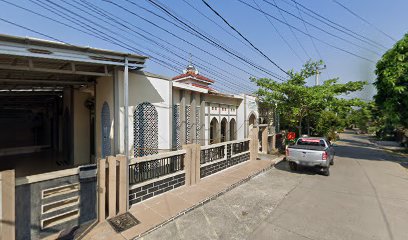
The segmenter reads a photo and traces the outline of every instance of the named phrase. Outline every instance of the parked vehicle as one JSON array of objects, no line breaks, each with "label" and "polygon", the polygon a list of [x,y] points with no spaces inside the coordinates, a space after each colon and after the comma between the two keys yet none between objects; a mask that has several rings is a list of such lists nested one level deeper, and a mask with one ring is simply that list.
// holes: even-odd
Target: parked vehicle
[{"label": "parked vehicle", "polygon": [[298,139],[294,145],[289,146],[286,150],[286,159],[289,163],[290,169],[293,171],[297,170],[298,165],[307,166],[312,166],[320,168],[325,176],[330,176],[330,165],[334,165],[334,158],[335,152],[333,147],[331,143],[326,138],[314,137],[303,137]]}]

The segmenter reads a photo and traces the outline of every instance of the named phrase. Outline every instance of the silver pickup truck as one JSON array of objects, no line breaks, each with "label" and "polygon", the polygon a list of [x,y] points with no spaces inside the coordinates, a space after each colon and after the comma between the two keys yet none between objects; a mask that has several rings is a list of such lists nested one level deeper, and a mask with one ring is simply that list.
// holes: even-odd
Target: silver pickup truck
[{"label": "silver pickup truck", "polygon": [[332,145],[328,140],[324,138],[314,137],[303,137],[298,139],[294,145],[289,146],[286,150],[286,159],[289,163],[290,169],[293,171],[297,170],[298,165],[319,167],[323,172],[324,176],[330,176],[330,170],[329,172],[330,165],[334,165],[334,157],[335,153],[334,149]]}]

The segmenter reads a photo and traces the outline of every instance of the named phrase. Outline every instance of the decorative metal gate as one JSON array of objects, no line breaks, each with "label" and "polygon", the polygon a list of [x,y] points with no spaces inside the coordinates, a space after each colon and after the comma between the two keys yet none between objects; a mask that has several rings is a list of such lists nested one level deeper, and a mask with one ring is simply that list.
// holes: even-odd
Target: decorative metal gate
[{"label": "decorative metal gate", "polygon": [[111,130],[110,123],[111,125],[110,116],[110,112],[109,105],[105,101],[102,108],[101,116],[102,138],[102,158],[104,158],[107,156],[111,155],[111,150],[110,131]]},{"label": "decorative metal gate", "polygon": [[150,102],[144,102],[138,105],[134,113],[134,151],[135,157],[137,157],[154,154],[158,153],[158,114],[156,109]]}]

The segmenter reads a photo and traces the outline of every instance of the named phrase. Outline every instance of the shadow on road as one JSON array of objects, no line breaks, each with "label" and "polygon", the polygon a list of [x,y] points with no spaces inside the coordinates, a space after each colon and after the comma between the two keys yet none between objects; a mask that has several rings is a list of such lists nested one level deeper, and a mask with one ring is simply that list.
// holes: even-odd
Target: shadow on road
[{"label": "shadow on road", "polygon": [[[374,148],[374,145],[366,144],[356,142],[358,143],[353,143],[353,146],[337,145],[335,148],[335,157],[353,158],[359,160],[368,160],[381,161],[404,162],[408,162],[408,159],[404,157],[390,154],[380,149]],[[353,140],[348,140],[351,141]]]},{"label": "shadow on road", "polygon": [[296,174],[297,174],[316,175],[321,173],[319,169],[314,167],[298,166],[297,170],[295,171],[290,170],[289,165],[287,161],[282,161],[274,166],[276,167],[275,168],[282,171],[290,172]]}]

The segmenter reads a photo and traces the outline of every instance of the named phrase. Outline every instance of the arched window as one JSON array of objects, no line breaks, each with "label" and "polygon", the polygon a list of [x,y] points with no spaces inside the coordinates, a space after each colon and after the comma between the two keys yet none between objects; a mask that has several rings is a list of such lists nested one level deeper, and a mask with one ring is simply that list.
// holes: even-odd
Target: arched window
[{"label": "arched window", "polygon": [[210,135],[209,144],[213,144],[219,142],[218,135],[218,126],[219,124],[217,119],[215,118],[213,118],[210,123]]},{"label": "arched window", "polygon": [[101,127],[102,135],[101,133],[102,139],[102,158],[104,158],[110,155],[111,155],[111,147],[110,134],[111,126],[110,115],[110,111],[109,106],[107,102],[104,102],[102,107],[101,116]]},{"label": "arched window", "polygon": [[158,114],[156,109],[150,102],[144,102],[138,105],[134,113],[134,153],[135,157],[137,157],[154,154],[158,153]]},{"label": "arched window", "polygon": [[221,142],[225,142],[227,139],[227,126],[228,122],[226,118],[223,118],[221,122]]},{"label": "arched window", "polygon": [[235,140],[236,140],[236,130],[237,132],[236,126],[236,122],[234,118],[233,117],[230,121],[230,129],[229,127],[230,134],[229,132],[230,136],[230,141]]}]

